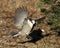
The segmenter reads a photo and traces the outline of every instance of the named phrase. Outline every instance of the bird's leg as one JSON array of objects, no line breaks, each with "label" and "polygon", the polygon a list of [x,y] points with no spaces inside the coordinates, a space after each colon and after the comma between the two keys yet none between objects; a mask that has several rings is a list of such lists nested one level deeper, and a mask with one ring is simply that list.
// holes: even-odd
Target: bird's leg
[{"label": "bird's leg", "polygon": [[31,39],[32,39],[32,37],[28,35],[27,34],[26,38]]},{"label": "bird's leg", "polygon": [[32,39],[31,35],[30,37],[29,34],[24,33],[26,34],[26,38],[31,39]]}]

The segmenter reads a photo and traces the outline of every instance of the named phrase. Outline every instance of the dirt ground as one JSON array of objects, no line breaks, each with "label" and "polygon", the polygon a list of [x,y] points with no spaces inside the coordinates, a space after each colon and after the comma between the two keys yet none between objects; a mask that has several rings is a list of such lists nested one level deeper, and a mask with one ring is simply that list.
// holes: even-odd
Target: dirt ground
[{"label": "dirt ground", "polygon": [[[29,12],[29,17],[31,17],[33,19],[41,18],[45,15],[44,14],[40,12],[40,10],[37,5],[37,4],[39,0],[0,0],[0,48],[60,48],[60,40],[59,42],[60,38],[58,35],[57,37],[57,34],[55,32],[51,31],[46,31],[49,30],[48,25],[44,24],[44,21],[40,22],[41,23],[37,25],[34,29],[34,31],[31,31],[33,32],[29,35],[34,39],[32,41],[28,41],[32,39],[27,39],[27,38],[23,36],[13,37],[12,36],[10,37],[9,35],[15,32],[18,32],[20,30],[14,26],[14,18],[16,9],[22,6],[27,7],[27,8]],[[45,31],[46,32],[41,32],[40,30],[42,27]],[[48,34],[51,32],[51,35]]]}]

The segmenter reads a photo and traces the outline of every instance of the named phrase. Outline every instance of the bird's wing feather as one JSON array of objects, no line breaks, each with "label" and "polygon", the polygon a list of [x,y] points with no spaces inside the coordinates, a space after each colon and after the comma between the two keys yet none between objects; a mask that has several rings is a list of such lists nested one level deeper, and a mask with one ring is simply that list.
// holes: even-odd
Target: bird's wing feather
[{"label": "bird's wing feather", "polygon": [[28,15],[28,12],[26,8],[22,7],[20,8],[18,8],[15,13],[15,26],[18,26],[20,29],[23,25],[23,23],[26,17],[27,19]]}]

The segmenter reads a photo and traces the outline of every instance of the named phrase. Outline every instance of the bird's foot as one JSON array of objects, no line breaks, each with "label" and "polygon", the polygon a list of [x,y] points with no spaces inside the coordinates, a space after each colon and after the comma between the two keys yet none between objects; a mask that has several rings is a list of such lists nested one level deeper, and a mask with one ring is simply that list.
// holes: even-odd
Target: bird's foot
[{"label": "bird's foot", "polygon": [[26,37],[26,38],[31,39],[32,39],[32,36],[31,38],[28,34]]}]

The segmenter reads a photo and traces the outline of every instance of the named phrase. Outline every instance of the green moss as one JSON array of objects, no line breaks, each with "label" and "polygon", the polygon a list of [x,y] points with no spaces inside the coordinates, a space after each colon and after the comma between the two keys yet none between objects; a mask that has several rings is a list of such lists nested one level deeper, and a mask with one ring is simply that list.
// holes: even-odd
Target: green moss
[{"label": "green moss", "polygon": [[[56,0],[39,0],[40,2],[38,3],[42,5],[40,6],[40,10],[43,14],[44,12],[46,16],[46,23],[51,26],[49,27],[56,31],[60,31],[60,2]],[[50,9],[49,7],[50,11],[47,11],[45,6],[45,8],[44,9],[45,4],[51,5],[51,7]],[[56,1],[57,1],[57,2],[56,3]],[[43,4],[41,4],[41,3],[42,3]]]}]

